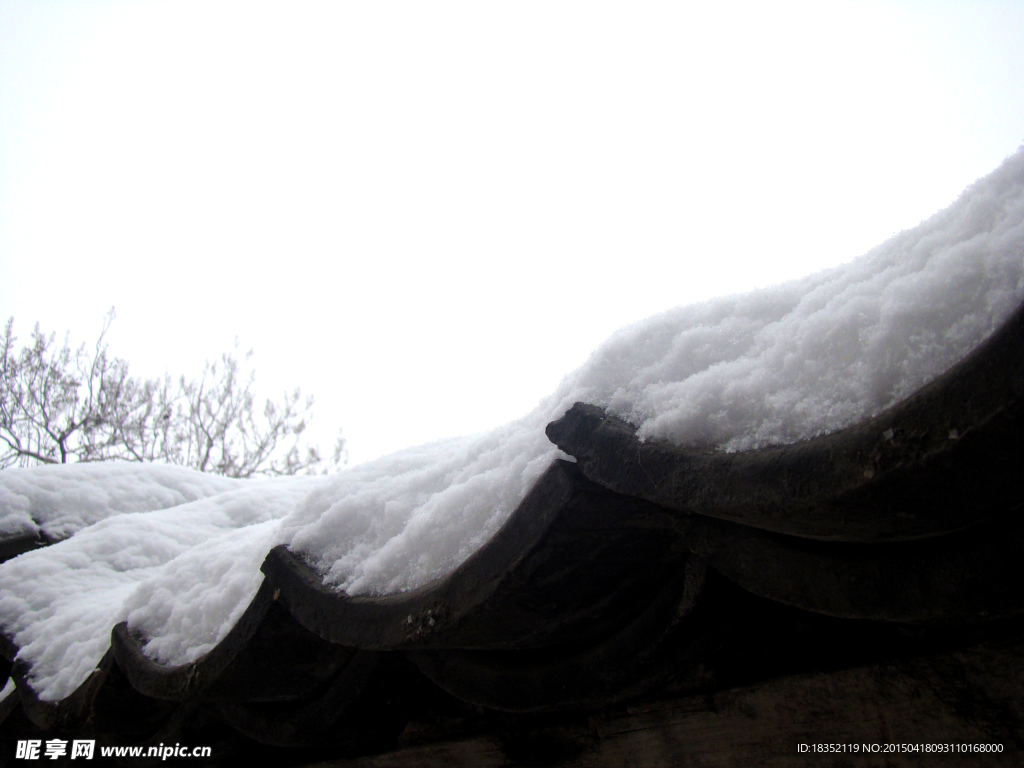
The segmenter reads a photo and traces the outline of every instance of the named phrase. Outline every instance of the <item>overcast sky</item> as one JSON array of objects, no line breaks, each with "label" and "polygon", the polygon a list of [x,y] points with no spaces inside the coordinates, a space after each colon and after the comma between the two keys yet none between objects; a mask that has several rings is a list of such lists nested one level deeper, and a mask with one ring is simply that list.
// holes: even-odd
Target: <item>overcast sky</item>
[{"label": "overcast sky", "polygon": [[971,181],[989,172],[1024,141],[1024,3],[789,3],[723,4],[567,2],[142,2],[0,0],[0,312],[24,339],[35,321],[78,342],[95,340],[108,307],[118,309],[109,344],[140,375],[194,373],[238,338],[253,349],[260,388],[270,394],[298,385],[317,398],[313,435],[327,448],[338,425],[344,428],[353,463],[426,440],[489,428],[527,412],[614,329],[670,306],[769,284],[848,260],[950,203]]}]

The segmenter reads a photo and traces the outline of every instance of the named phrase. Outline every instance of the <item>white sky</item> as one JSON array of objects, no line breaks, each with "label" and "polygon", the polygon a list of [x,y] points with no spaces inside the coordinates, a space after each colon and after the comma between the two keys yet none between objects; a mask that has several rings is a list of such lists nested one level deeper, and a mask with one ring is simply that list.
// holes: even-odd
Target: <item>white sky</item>
[{"label": "white sky", "polygon": [[254,349],[259,386],[269,394],[298,385],[318,398],[312,434],[327,449],[339,424],[349,440],[352,463],[434,438],[486,429],[527,412],[615,328],[674,305],[780,281],[850,259],[946,205],[1024,142],[1024,3],[719,3],[713,12],[680,3],[463,2],[263,3],[0,0],[0,320],[12,315],[23,339],[35,321],[78,342],[94,340],[109,306],[118,308],[109,344],[140,375],[194,373],[238,338]]}]

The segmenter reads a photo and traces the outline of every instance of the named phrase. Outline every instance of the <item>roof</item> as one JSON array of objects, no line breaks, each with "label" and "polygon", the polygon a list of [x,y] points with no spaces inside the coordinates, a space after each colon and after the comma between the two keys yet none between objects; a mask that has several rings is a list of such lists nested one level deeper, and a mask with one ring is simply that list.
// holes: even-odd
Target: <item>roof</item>
[{"label": "roof", "polygon": [[[582,403],[548,426],[548,435],[577,462],[557,461],[543,474],[497,534],[452,573],[415,590],[387,596],[351,596],[324,585],[319,573],[284,546],[274,547],[263,562],[264,582],[234,627],[213,649],[187,665],[163,666],[142,652],[144,640],[119,623],[98,669],[70,695],[56,701],[41,701],[31,686],[31,669],[16,660],[11,673],[17,689],[0,704],[9,730],[90,736],[117,743],[168,742],[198,723],[276,747],[322,747],[340,755],[388,749],[429,700],[523,717],[611,711],[623,702],[723,687],[801,668],[793,648],[826,668],[863,660],[856,647],[870,647],[883,657],[994,638],[1018,637],[1024,598],[1019,552],[1024,548],[1024,474],[1019,471],[1024,455],[1024,310],[1019,310],[983,346],[928,387],[872,419],[803,443],[736,454],[687,451],[637,436],[629,424]],[[782,666],[752,649],[774,646]],[[5,656],[13,659],[18,648],[5,637]]]}]

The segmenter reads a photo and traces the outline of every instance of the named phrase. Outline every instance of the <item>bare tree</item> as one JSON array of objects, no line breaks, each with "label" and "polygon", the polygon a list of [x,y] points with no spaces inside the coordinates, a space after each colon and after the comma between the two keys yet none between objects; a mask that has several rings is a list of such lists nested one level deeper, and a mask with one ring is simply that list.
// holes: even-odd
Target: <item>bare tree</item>
[{"label": "bare tree", "polygon": [[[259,412],[256,407],[254,370],[246,375],[235,353],[225,353],[218,362],[207,363],[199,380],[131,378],[126,361],[109,356],[104,338],[115,316],[111,308],[94,348],[70,348],[67,338],[58,348],[53,334],[45,335],[36,324],[29,345],[16,352],[12,317],[5,326],[0,367],[0,468],[45,463],[85,462],[112,459],[168,462],[233,477],[326,472],[346,462],[345,442],[340,431],[330,460],[324,460],[317,447],[301,444],[314,399],[302,397],[298,387],[278,402],[267,399]],[[251,349],[244,357],[246,367],[252,356]]]}]

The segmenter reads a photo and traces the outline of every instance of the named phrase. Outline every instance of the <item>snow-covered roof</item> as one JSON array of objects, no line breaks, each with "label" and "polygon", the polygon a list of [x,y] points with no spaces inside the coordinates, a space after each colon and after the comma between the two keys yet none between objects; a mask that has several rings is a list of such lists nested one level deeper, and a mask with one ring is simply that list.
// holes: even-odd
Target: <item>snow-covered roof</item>
[{"label": "snow-covered roof", "polygon": [[530,414],[490,432],[411,448],[324,478],[229,481],[164,466],[104,464],[6,470],[0,474],[0,509],[6,532],[41,531],[61,542],[0,564],[0,629],[16,648],[33,689],[43,701],[59,701],[79,687],[108,651],[112,626],[125,621],[148,657],[164,665],[191,664],[223,640],[254,599],[264,579],[259,567],[272,547],[283,546],[309,566],[325,586],[352,596],[406,593],[454,573],[501,528],[562,453],[545,435],[545,427],[579,402],[595,406],[635,427],[637,437],[705,451],[738,452],[788,444],[844,429],[896,404],[963,359],[1007,320],[1024,299],[1024,156],[1023,150],[971,187],[952,206],[845,265],[781,285],[665,312],[617,332]]}]

